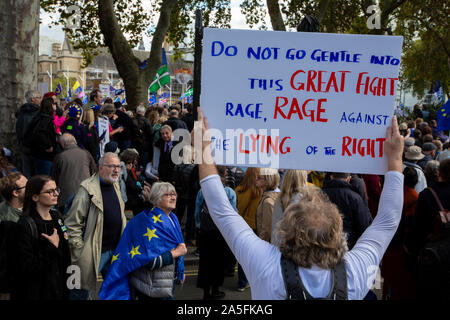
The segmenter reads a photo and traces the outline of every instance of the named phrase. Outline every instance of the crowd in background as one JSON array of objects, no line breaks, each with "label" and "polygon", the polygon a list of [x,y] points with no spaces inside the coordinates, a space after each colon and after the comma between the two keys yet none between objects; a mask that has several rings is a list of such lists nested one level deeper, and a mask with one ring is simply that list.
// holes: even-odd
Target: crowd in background
[{"label": "crowd in background", "polygon": [[[173,132],[178,129],[193,130],[194,124],[192,105],[152,106],[140,105],[130,110],[119,102],[103,98],[100,90],[93,90],[86,106],[78,98],[62,106],[51,91],[41,98],[39,93],[31,90],[26,93],[26,103],[17,110],[16,130],[22,164],[13,166],[10,151],[2,147],[0,156],[1,186],[0,221],[4,222],[1,230],[16,229],[5,222],[19,225],[13,238],[18,248],[1,254],[10,257],[10,279],[1,279],[1,292],[10,293],[11,299],[89,299],[99,274],[106,276],[115,256],[114,251],[126,232],[126,210],[136,217],[145,212],[151,219],[155,207],[161,208],[176,228],[170,232],[182,232],[182,242],[153,259],[152,271],[172,265],[177,267],[168,270],[167,294],[145,292],[145,285],[131,295],[137,299],[171,297],[174,276],[181,267],[174,262],[186,253],[186,247],[192,248],[199,257],[198,287],[204,290],[204,299],[222,299],[226,294],[220,290],[226,276],[233,276],[237,266],[238,277],[237,290],[242,292],[250,287],[246,275],[211,218],[200,187],[198,166],[193,163],[176,165],[171,158],[172,150],[178,142],[173,140]],[[349,251],[376,217],[384,180],[383,176],[365,174],[219,166],[218,171],[229,202],[259,238],[275,245],[280,244],[277,229],[287,207],[302,200],[304,189],[320,189],[340,211]],[[418,117],[399,124],[399,129],[404,138],[403,168],[404,180],[404,199],[401,223],[381,263],[383,282],[383,299],[410,299],[419,297],[417,255],[427,241],[439,233],[441,227],[436,219],[439,209],[433,193],[437,194],[444,208],[450,208],[450,157],[449,138],[443,131],[439,131],[435,120]],[[80,291],[64,288],[67,276],[64,270],[72,263],[80,265],[85,275]],[[43,275],[41,279],[26,282],[37,274]],[[370,291],[365,299],[374,299],[375,295]],[[158,196],[150,194],[162,190]]]}]

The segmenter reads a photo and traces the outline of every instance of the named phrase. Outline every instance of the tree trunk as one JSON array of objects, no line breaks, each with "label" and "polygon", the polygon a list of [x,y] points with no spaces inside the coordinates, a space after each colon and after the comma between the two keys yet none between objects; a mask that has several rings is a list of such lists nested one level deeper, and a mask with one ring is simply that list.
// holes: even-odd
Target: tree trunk
[{"label": "tree trunk", "polygon": [[286,31],[286,28],[284,23],[279,5],[278,0],[267,0],[267,6],[273,30],[276,31]]},{"label": "tree trunk", "polygon": [[36,0],[2,0],[0,3],[0,58],[1,56],[0,68],[0,145],[4,146],[11,150],[13,155],[13,163],[17,165],[19,154],[17,139],[15,132],[15,113],[25,101],[25,91],[32,89],[37,89],[37,73],[39,45],[39,16],[40,2]]}]

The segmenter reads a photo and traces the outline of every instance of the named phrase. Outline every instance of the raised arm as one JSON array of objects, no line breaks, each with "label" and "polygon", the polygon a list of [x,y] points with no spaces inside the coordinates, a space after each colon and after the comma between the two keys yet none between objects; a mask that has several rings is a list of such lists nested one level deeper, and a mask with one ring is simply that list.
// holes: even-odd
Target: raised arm
[{"label": "raised arm", "polygon": [[377,215],[372,223],[361,236],[352,250],[345,255],[345,259],[347,264],[349,279],[353,286],[349,287],[349,298],[358,299],[363,299],[365,295],[371,287],[376,277],[376,273],[381,260],[386,250],[396,231],[400,221],[403,203],[403,186],[402,163],[403,139],[399,132],[396,117],[394,116],[392,121],[392,125],[387,128],[385,147],[386,154],[388,161],[388,171],[385,176],[385,182],[381,196]]},{"label": "raised arm", "polygon": [[212,158],[210,148],[210,139],[207,132],[209,127],[207,119],[203,117],[200,107],[198,110],[198,120],[195,124],[192,134],[195,138],[197,132],[197,138],[203,138],[202,145],[202,150],[195,150],[195,152],[201,152],[202,156],[201,162],[199,165],[199,173],[202,192],[212,219],[220,231],[234,255],[241,265],[251,285],[253,284],[258,277],[265,277],[264,272],[273,261],[268,261],[272,251],[277,251],[278,249],[267,242],[259,239],[245,221],[236,211],[231,204],[226,194]]}]

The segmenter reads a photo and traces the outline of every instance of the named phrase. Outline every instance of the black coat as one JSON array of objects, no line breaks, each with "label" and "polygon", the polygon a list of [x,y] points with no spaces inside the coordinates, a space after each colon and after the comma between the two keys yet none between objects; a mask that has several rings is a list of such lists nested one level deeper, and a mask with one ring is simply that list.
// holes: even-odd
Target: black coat
[{"label": "black coat", "polygon": [[[13,269],[11,291],[11,300],[67,300],[69,291],[66,283],[68,278],[67,269],[71,263],[70,252],[68,242],[64,237],[64,233],[63,228],[58,221],[62,219],[56,211],[51,211],[52,221],[44,221],[36,211],[30,215],[36,224],[38,237],[37,239],[32,236],[31,228],[25,219],[21,217],[17,224],[17,229],[14,237],[15,249],[12,258]],[[54,228],[56,228],[60,239],[58,249],[46,239],[41,236],[42,233],[47,233]]]},{"label": "black coat", "polygon": [[344,232],[348,234],[347,242],[349,249],[353,248],[359,238],[372,221],[372,218],[368,207],[364,202],[360,195],[353,190],[351,185],[345,181],[336,179],[334,179],[326,182],[322,190],[327,194],[329,198],[338,208],[343,217],[343,226]]},{"label": "black coat", "polygon": [[[163,182],[169,182],[173,184],[174,184],[174,169],[175,165],[172,160],[171,157],[171,151],[167,152],[164,151],[165,143],[161,138],[156,144],[156,145],[160,150],[160,155],[158,169],[159,176],[159,180]],[[172,151],[178,142],[174,141],[173,141],[172,142]]]},{"label": "black coat", "polygon": [[[26,139],[31,138],[31,154],[37,158],[43,160],[52,161],[55,156],[56,152],[57,144],[57,137],[55,127],[53,121],[53,116],[43,113],[38,113],[33,121],[30,125],[26,133],[27,137]],[[49,149],[53,147],[53,152],[46,152],[45,150]]]},{"label": "black coat", "polygon": [[130,169],[127,173],[127,179],[125,182],[126,187],[127,201],[125,204],[125,209],[133,211],[133,215],[136,215],[141,212],[147,207],[142,197],[140,197],[143,189],[143,182],[138,182],[141,184],[141,188],[137,185],[138,181],[134,178],[133,174]]},{"label": "black coat", "polygon": [[127,141],[131,141],[134,136],[135,136],[137,129],[136,125],[135,124],[128,114],[120,110],[116,110],[116,114],[118,117],[113,128],[114,129],[119,128],[117,127],[121,126],[125,129],[122,132],[118,133],[116,133],[113,137],[114,140],[119,142],[120,141],[122,142]]},{"label": "black coat", "polygon": [[[440,219],[438,205],[430,190],[426,187],[419,195],[419,196],[413,221],[413,229],[407,240],[407,246],[410,252],[416,255],[418,254],[420,249],[432,238],[443,229],[443,225]],[[450,182],[439,182],[431,186],[436,193],[442,204],[445,209],[450,209]]]},{"label": "black coat", "polygon": [[194,125],[194,121],[193,114],[191,113],[187,113],[180,119],[185,122],[190,133],[193,129]]},{"label": "black coat", "polygon": [[[25,136],[28,127],[31,121],[37,114],[39,110],[39,106],[35,104],[30,103],[26,103],[22,105],[15,115],[17,120],[16,123],[16,133],[19,143],[19,145],[23,146],[23,140]],[[29,154],[29,150],[24,150],[28,151]]]},{"label": "black coat", "polygon": [[[133,139],[133,143],[135,147],[139,151],[144,151],[150,152],[150,149],[152,149],[153,133],[152,125],[148,119],[138,113],[133,120],[138,131],[137,132]],[[142,156],[143,152],[140,152],[140,156]]]},{"label": "black coat", "polygon": [[172,131],[175,131],[177,129],[184,129],[188,130],[188,128],[185,122],[178,118],[170,117],[172,118],[170,118],[162,124],[163,125],[161,126],[168,125],[172,128]]}]

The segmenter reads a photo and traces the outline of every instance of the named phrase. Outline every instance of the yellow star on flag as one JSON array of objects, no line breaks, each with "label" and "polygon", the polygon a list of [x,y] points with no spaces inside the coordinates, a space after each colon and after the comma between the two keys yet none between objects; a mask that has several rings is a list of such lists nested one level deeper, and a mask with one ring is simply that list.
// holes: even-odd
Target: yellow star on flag
[{"label": "yellow star on flag", "polygon": [[148,227],[147,229],[147,233],[142,236],[147,236],[149,241],[150,242],[153,237],[158,238],[158,236],[154,233],[156,232],[156,228],[152,230],[151,231]]},{"label": "yellow star on flag", "polygon": [[138,247],[132,247],[132,250],[128,253],[130,254],[132,259],[133,259],[135,255],[140,255],[142,254],[138,251],[140,246],[136,246]]},{"label": "yellow star on flag", "polygon": [[113,255],[112,259],[111,260],[111,265],[114,261],[118,260],[118,255],[119,257],[120,253],[116,255]]},{"label": "yellow star on flag", "polygon": [[159,216],[153,215],[152,219],[153,218],[154,223],[159,222],[163,223],[162,222],[161,218],[160,220],[161,214],[157,215]]}]

